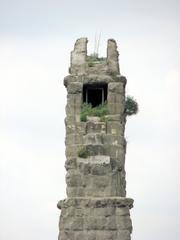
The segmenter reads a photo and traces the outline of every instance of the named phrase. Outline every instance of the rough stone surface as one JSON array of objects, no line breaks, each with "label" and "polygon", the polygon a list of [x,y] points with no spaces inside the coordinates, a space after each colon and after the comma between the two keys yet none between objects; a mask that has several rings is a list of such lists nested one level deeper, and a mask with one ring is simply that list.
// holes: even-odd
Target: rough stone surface
[{"label": "rough stone surface", "polygon": [[130,217],[129,210],[132,207],[133,201],[132,199],[124,198],[104,198],[83,198],[67,199],[58,203],[58,207],[62,210],[60,221],[60,228],[62,237],[67,234],[71,237],[68,239],[75,239],[78,237],[83,237],[80,239],[90,239],[86,237],[89,237],[95,239],[126,239],[130,239],[130,233],[132,230],[132,226]]},{"label": "rough stone surface", "polygon": [[85,73],[86,69],[86,65],[87,65],[86,61],[87,53],[87,38],[81,38],[77,40],[75,44],[74,49],[71,53],[71,65],[70,72],[71,74],[80,75]]},{"label": "rough stone surface", "polygon": [[[133,206],[133,200],[126,197],[125,161],[126,145],[126,141],[124,137],[125,125],[126,121],[124,112],[125,106],[125,94],[126,78],[119,73],[118,53],[116,42],[112,39],[108,40],[107,51],[107,58],[102,61],[96,61],[90,66],[88,61],[87,50],[87,38],[81,38],[76,41],[74,49],[71,53],[71,60],[70,75],[64,78],[64,84],[67,89],[67,94],[66,117],[65,121],[66,129],[66,136],[65,140],[66,148],[66,158],[65,167],[67,171],[66,177],[67,191],[67,199],[59,201],[58,206],[61,211],[59,226],[60,232],[58,240],[129,240],[132,230],[132,225],[130,217],[130,210]],[[107,83],[107,101],[108,113],[103,120],[99,117],[88,116],[86,122],[82,122],[80,118],[82,101],[83,101],[83,84],[93,84],[95,83],[102,84]]]},{"label": "rough stone surface", "polygon": [[107,59],[108,69],[109,73],[115,74],[119,74],[119,65],[118,58],[119,54],[117,50],[117,45],[114,39],[110,39],[108,40],[107,55]]}]

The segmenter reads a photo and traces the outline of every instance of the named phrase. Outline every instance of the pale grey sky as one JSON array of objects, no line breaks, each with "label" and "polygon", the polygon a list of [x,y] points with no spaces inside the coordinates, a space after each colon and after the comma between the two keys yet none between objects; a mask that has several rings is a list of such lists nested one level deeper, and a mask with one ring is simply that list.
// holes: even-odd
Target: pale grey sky
[{"label": "pale grey sky", "polygon": [[68,73],[70,54],[76,39],[85,35],[89,40],[89,52],[93,52],[94,37],[96,32],[102,32],[100,51],[100,55],[105,55],[107,38],[115,38],[119,48],[121,73],[128,78],[127,93],[134,96],[139,103],[140,111],[138,115],[128,119],[126,127],[126,136],[128,143],[126,159],[127,185],[127,195],[135,200],[134,207],[131,212],[134,230],[132,236],[132,240],[176,240],[180,238],[180,212],[179,208],[180,196],[180,138],[180,30],[179,26],[180,18],[180,2],[174,0],[132,1],[128,0],[94,1],[47,0],[43,1],[8,0],[4,1],[0,0],[0,146],[0,191],[1,197],[0,204],[1,240],[22,240],[57,239],[59,211],[56,207],[57,200],[65,198],[65,153],[64,139],[65,133],[64,123],[66,96],[66,91],[63,85],[63,79]]}]

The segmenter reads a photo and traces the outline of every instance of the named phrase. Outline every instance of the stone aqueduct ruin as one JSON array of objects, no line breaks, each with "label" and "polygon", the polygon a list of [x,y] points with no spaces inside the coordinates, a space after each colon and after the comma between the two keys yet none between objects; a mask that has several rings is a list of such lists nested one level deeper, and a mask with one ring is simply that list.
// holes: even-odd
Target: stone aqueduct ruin
[{"label": "stone aqueduct ruin", "polygon": [[[130,236],[132,231],[132,225],[130,217],[130,209],[133,205],[133,200],[126,197],[125,163],[126,143],[124,135],[126,117],[124,113],[125,109],[125,94],[126,78],[120,74],[117,46],[113,39],[108,40],[106,59],[101,60],[97,58],[96,61],[90,62],[90,58],[87,54],[87,38],[79,38],[75,44],[74,49],[71,53],[71,65],[69,70],[70,74],[64,80],[64,84],[67,89],[67,94],[66,117],[65,121],[66,129],[66,161],[65,165],[67,172],[66,178],[67,188],[67,199],[59,201],[58,206],[61,211],[59,226],[59,240],[130,240]],[[85,102],[91,103],[93,107],[106,101],[107,102],[108,114],[103,121],[98,117],[88,117],[86,122],[81,121],[80,115],[82,103]],[[83,149],[89,153],[84,156],[78,153]]]}]

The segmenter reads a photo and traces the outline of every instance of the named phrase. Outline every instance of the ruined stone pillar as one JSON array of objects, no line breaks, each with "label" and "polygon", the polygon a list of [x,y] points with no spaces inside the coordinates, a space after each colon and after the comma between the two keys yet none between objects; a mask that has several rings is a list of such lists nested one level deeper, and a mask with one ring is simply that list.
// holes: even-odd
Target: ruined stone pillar
[{"label": "ruined stone pillar", "polygon": [[[67,199],[59,201],[58,206],[61,211],[59,226],[59,240],[130,240],[132,225],[130,217],[130,209],[133,205],[133,200],[126,197],[125,163],[126,141],[124,137],[125,123],[125,92],[126,78],[120,75],[116,42],[112,39],[108,40],[107,54],[107,58],[103,59],[98,57],[94,58],[87,56],[87,38],[77,39],[74,50],[71,54],[71,62],[70,75],[64,79],[64,83],[67,89],[67,94],[66,117],[65,121],[66,127],[66,161],[65,165],[67,172],[66,176],[67,192]],[[88,117],[85,120],[81,118],[81,107],[84,102],[91,103],[93,107],[106,103],[108,111],[104,117]]]},{"label": "ruined stone pillar", "polygon": [[119,64],[118,60],[119,54],[117,50],[117,45],[114,39],[110,39],[108,40],[107,55],[107,61],[108,69],[109,73],[119,74]]}]

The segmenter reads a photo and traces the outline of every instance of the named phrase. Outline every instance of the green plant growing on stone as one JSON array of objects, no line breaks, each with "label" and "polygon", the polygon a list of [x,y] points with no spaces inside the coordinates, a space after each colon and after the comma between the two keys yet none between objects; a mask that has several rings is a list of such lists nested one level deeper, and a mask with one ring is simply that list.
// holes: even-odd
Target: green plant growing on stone
[{"label": "green plant growing on stone", "polygon": [[94,63],[92,62],[88,62],[88,66],[90,67],[94,67]]},{"label": "green plant growing on stone", "polygon": [[125,105],[125,112],[127,116],[130,116],[138,113],[138,109],[139,110],[137,101],[131,96],[127,96],[126,98]]},{"label": "green plant growing on stone", "polygon": [[105,116],[101,116],[100,119],[101,122],[106,122],[110,121],[110,118],[108,116],[104,115]]},{"label": "green plant growing on stone", "polygon": [[106,58],[102,57],[98,57],[98,54],[91,54],[91,55],[87,57],[88,66],[90,67],[94,67],[96,63],[97,64],[102,63],[106,61]]},{"label": "green plant growing on stone", "polygon": [[87,158],[89,156],[88,151],[86,148],[87,147],[84,147],[80,149],[78,153],[78,157],[83,158]]},{"label": "green plant growing on stone", "polygon": [[102,118],[100,119],[104,119],[102,117],[108,114],[107,104],[106,103],[98,105],[99,106],[94,107],[89,103],[90,104],[86,103],[83,103],[81,108],[81,112],[80,117],[81,121],[86,122],[87,120],[87,116],[96,116]]}]

